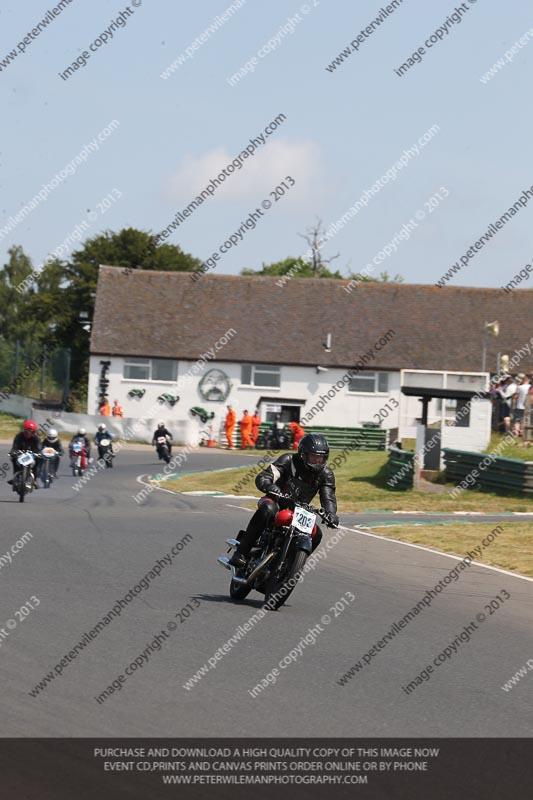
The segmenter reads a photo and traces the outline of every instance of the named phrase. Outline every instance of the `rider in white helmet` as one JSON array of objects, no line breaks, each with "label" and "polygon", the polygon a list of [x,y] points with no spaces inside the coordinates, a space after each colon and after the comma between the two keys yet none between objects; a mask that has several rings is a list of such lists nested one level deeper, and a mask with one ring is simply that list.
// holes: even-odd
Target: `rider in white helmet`
[{"label": "rider in white helmet", "polygon": [[[101,446],[102,440],[107,439],[112,443],[113,436],[107,429],[105,423],[99,423],[96,435],[95,433],[94,442],[98,449],[99,457],[100,459],[104,457],[105,453]],[[111,444],[110,448],[110,452],[113,453],[113,449]]]},{"label": "rider in white helmet", "polygon": [[54,479],[58,477],[57,473],[58,473],[60,461],[60,456],[64,455],[64,449],[58,435],[58,431],[54,428],[50,428],[46,436],[42,442],[42,447],[51,447],[57,451],[57,456],[51,460],[51,475]]},{"label": "rider in white helmet", "polygon": [[91,458],[90,457],[90,442],[86,434],[87,434],[85,427],[79,427],[77,433],[72,438],[69,444],[69,451],[72,456],[72,446],[75,442],[79,442],[85,445],[87,459]]}]

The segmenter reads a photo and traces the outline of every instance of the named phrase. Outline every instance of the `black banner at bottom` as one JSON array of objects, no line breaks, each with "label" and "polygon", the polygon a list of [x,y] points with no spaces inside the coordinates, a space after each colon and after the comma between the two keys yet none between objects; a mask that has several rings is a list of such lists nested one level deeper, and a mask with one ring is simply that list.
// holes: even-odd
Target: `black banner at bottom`
[{"label": "black banner at bottom", "polygon": [[81,739],[3,739],[0,748],[0,797],[30,800],[101,800],[178,798],[281,798],[342,798],[436,800],[447,798],[481,800],[531,797],[533,780],[533,739],[354,739],[349,738],[283,739],[143,739],[139,738]]}]

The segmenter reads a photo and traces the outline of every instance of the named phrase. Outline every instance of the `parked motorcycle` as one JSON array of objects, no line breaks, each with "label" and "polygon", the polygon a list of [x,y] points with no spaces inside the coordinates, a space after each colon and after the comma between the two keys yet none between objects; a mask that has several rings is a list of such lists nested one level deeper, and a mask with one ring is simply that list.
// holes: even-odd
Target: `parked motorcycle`
[{"label": "parked motorcycle", "polygon": [[104,438],[99,441],[98,448],[99,458],[105,461],[106,468],[113,468],[113,463],[114,454],[112,451],[112,445],[111,440],[107,438]]},{"label": "parked motorcycle", "polygon": [[255,444],[256,449],[281,450],[288,450],[291,446],[291,438],[285,430],[274,430],[271,428],[266,430],[266,432],[261,432],[258,437]]},{"label": "parked motorcycle", "polygon": [[[276,515],[272,529],[263,531],[256,545],[251,551],[247,566],[243,569],[237,569],[229,564],[229,557],[223,556],[218,558],[219,563],[231,571],[230,595],[233,600],[243,600],[252,589],[264,594],[266,602],[273,609],[280,608],[292,592],[308,557],[312,550],[312,540],[316,532],[316,520],[319,516],[325,523],[330,524],[328,513],[323,510],[293,499],[289,495],[272,494],[274,500],[284,506]],[[237,548],[244,531],[241,531],[237,539],[225,539],[230,549]]]},{"label": "parked motorcycle", "polygon": [[87,452],[85,444],[76,440],[71,446],[71,465],[74,477],[81,476],[87,467],[88,461],[87,456]]},{"label": "parked motorcycle", "polygon": [[18,451],[14,453],[19,469],[13,477],[13,490],[17,492],[19,496],[19,502],[24,502],[26,495],[31,493],[35,486],[35,480],[33,471],[38,455],[30,451]]},{"label": "parked motorcycle", "polygon": [[40,473],[40,477],[44,488],[49,488],[54,479],[58,454],[54,447],[46,446],[41,449],[42,460]]},{"label": "parked motorcycle", "polygon": [[166,436],[156,436],[156,450],[159,460],[164,460],[168,464],[171,459],[170,454],[170,450],[168,440]]}]

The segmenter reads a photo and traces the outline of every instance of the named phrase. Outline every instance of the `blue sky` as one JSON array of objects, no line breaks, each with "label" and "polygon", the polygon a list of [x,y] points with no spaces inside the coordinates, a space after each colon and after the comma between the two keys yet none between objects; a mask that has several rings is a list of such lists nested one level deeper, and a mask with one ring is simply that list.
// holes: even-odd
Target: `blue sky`
[{"label": "blue sky", "polygon": [[[0,164],[0,228],[114,119],[120,123],[106,140],[0,242],[2,262],[10,245],[21,244],[36,266],[85,219],[89,235],[130,226],[159,232],[272,120],[283,112],[287,119],[226,182],[167,239],[202,259],[208,258],[288,174],[296,182],[218,263],[216,273],[235,273],[305,252],[302,234],[319,216],[326,226],[339,218],[435,123],[439,134],[324,247],[325,256],[341,253],[333,265],[345,274],[362,270],[417,211],[426,208],[424,220],[379,268],[403,275],[407,283],[435,283],[533,182],[531,88],[533,49],[533,13],[522,0],[468,0],[461,23],[448,26],[448,33],[400,78],[394,72],[461,4],[445,1],[406,0],[333,72],[325,69],[388,4],[374,0],[247,1],[165,80],[161,75],[232,1],[210,0],[195,4],[144,0],[132,9],[124,25],[64,82],[59,76],[127,7],[119,2],[75,0],[0,71],[3,118]],[[532,260],[533,199],[452,278],[449,285],[501,287]],[[38,1],[3,3],[0,12],[0,64],[55,4]],[[532,38],[485,84],[479,80],[530,29]],[[294,29],[280,37],[275,50],[258,59],[257,53],[291,18]],[[232,86],[226,80],[255,55],[256,69]],[[115,189],[114,198],[108,210],[98,203]],[[432,212],[424,204],[439,191],[441,196]]]}]

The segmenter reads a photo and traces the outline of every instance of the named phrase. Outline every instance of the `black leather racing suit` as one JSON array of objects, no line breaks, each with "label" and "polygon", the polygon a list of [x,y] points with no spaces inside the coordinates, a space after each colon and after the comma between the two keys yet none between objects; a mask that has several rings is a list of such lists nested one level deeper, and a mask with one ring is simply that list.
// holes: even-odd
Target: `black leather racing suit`
[{"label": "black leather racing suit", "polygon": [[[17,457],[13,453],[20,451],[30,451],[35,454],[39,454],[41,450],[41,442],[36,433],[28,436],[24,432],[20,432],[15,435],[9,454],[11,458],[13,469],[13,475],[22,470],[17,461]],[[32,468],[33,475],[37,477],[39,468],[38,461],[36,460]]]},{"label": "black leather racing suit", "polygon": [[172,441],[173,437],[169,430],[165,427],[161,428],[157,428],[153,435],[152,440],[152,446],[156,446],[157,438],[164,435],[167,439],[167,443],[169,451],[169,455],[172,455]]},{"label": "black leather racing suit", "polygon": [[[256,477],[255,483],[258,489],[265,492],[274,484],[285,494],[304,503],[310,503],[316,494],[319,494],[321,505],[328,514],[336,516],[337,508],[334,473],[327,465],[318,473],[308,470],[298,454],[284,453]],[[284,507],[283,498],[278,503],[269,498],[261,498],[259,508],[252,517],[244,534],[240,540],[238,553],[248,558],[251,549],[262,532],[271,525],[279,509]],[[322,538],[322,532],[319,525],[313,539],[313,551],[319,545]]]}]

